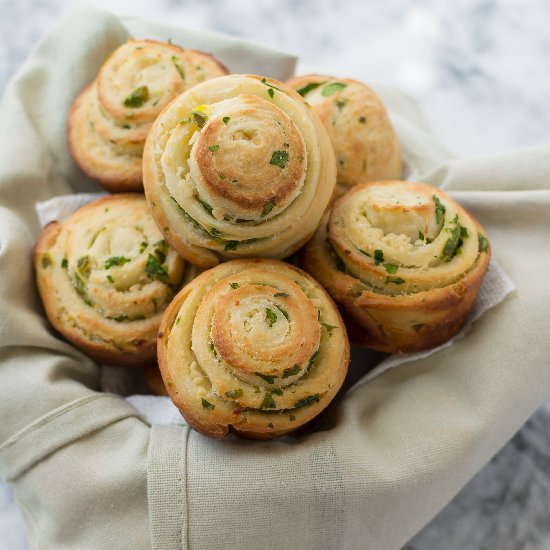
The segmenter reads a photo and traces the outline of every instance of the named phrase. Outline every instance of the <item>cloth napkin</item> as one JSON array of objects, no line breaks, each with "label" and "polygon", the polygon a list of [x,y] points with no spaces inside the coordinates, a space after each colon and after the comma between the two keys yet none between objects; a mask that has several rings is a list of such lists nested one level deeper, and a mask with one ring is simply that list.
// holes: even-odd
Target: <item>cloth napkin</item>
[{"label": "cloth napkin", "polygon": [[67,153],[65,127],[68,108],[80,89],[94,77],[105,56],[130,35],[171,39],[176,43],[213,52],[234,71],[252,71],[283,79],[291,74],[296,59],[230,38],[123,19],[89,9],[74,9],[51,31],[9,86],[0,107],[0,476],[14,483],[15,494],[25,517],[30,547],[45,549],[251,549],[276,544],[278,549],[398,549],[442,508],[515,432],[550,393],[548,238],[550,231],[550,151],[549,145],[487,157],[455,159],[431,134],[412,99],[394,90],[375,86],[389,108],[405,154],[421,180],[441,186],[482,222],[491,240],[494,258],[517,287],[503,302],[485,312],[460,339],[428,356],[414,357],[366,382],[356,383],[386,355],[373,353],[354,358],[345,391],[310,432],[263,443],[231,438],[224,441],[210,440],[182,425],[151,424],[127,399],[101,391],[101,369],[51,331],[34,288],[31,250],[41,228],[34,204],[61,195],[100,190],[80,173]]}]

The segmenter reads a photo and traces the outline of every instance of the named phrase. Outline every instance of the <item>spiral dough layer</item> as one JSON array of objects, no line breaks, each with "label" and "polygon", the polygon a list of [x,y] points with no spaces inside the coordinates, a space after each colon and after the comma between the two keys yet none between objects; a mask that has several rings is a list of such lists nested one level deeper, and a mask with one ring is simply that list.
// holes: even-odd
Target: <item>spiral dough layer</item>
[{"label": "spiral dough layer", "polygon": [[57,330],[80,349],[96,360],[117,365],[137,366],[154,361],[157,332],[164,309],[182,285],[198,273],[197,269],[186,264],[163,239],[149,213],[145,199],[142,195],[123,194],[100,199],[80,209],[63,223],[53,222],[44,229],[35,247],[35,264],[38,288],[49,320]]},{"label": "spiral dough layer", "polygon": [[359,184],[336,202],[330,215],[325,218],[315,236],[305,248],[302,258],[304,267],[323,283],[345,312],[352,339],[376,349],[390,352],[422,350],[444,342],[460,330],[475,300],[489,263],[490,249],[484,230],[476,220],[442,191],[430,185],[396,181]]},{"label": "spiral dough layer", "polygon": [[322,124],[300,95],[279,82],[255,76],[230,75],[205,82],[180,95],[157,119],[147,140],[144,156],[144,187],[153,215],[166,238],[183,257],[202,267],[212,267],[222,260],[245,256],[287,257],[304,244],[315,231],[332,194],[335,183],[334,153]]},{"label": "spiral dough layer", "polygon": [[276,260],[248,259],[227,262],[205,272],[180,292],[167,309],[160,328],[158,346],[159,365],[165,384],[172,399],[192,426],[205,435],[221,439],[230,431],[252,438],[267,438],[292,431],[312,419],[328,405],[343,383],[349,360],[349,345],[345,328],[335,305],[323,289],[312,278],[297,268]]},{"label": "spiral dough layer", "polygon": [[350,79],[341,79],[320,75],[308,75],[291,79],[288,84],[302,95],[312,106],[323,122],[335,151],[338,172],[335,193],[336,198],[342,195],[351,187],[362,182],[396,179],[401,177],[402,165],[400,148],[397,135],[391,123],[385,106],[373,90],[361,82]]},{"label": "spiral dough layer", "polygon": [[142,156],[145,140],[152,123],[167,104],[184,90],[204,80],[227,73],[227,69],[212,57],[201,52],[182,49],[174,45],[150,40],[130,40],[113,52],[101,69],[95,81],[82,92],[73,104],[69,118],[68,133],[69,148],[76,162],[85,173],[111,191],[139,191],[142,187]]}]

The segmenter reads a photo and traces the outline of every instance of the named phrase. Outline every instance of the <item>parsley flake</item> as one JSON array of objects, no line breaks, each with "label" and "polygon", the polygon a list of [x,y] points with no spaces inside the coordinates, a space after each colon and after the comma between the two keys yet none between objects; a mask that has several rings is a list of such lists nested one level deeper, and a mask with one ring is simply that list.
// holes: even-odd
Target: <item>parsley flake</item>
[{"label": "parsley flake", "polygon": [[400,277],[394,278],[387,276],[385,279],[385,284],[392,283],[398,285],[404,284],[406,281]]},{"label": "parsley flake", "polygon": [[346,85],[348,84],[337,82],[327,84],[322,90],[321,92],[321,96],[328,97],[336,93],[341,91],[348,86]]},{"label": "parsley flake", "polygon": [[230,122],[231,118],[228,116],[226,116],[222,118],[224,124],[226,125]]},{"label": "parsley flake", "polygon": [[130,108],[137,108],[141,106],[148,101],[149,97],[149,91],[147,86],[142,86],[137,88],[133,91],[125,98],[124,102],[124,106]]},{"label": "parsley flake", "polygon": [[289,156],[287,151],[275,150],[272,154],[271,161],[270,159],[270,164],[272,164],[278,166],[283,169],[284,169],[289,159]]},{"label": "parsley flake", "polygon": [[269,326],[270,328],[277,320],[277,315],[274,311],[269,308],[266,308],[266,322]]},{"label": "parsley flake", "polygon": [[394,274],[397,272],[398,266],[394,264],[386,263],[384,265],[385,270],[386,268],[387,273]]},{"label": "parsley flake", "polygon": [[243,389],[235,389],[237,390],[226,391],[224,395],[229,398],[234,399],[241,397],[243,394]]},{"label": "parsley flake", "polygon": [[446,210],[444,206],[441,203],[439,198],[435,195],[432,196],[432,197],[436,207],[435,209],[436,223],[439,224],[442,220]]},{"label": "parsley flake", "polygon": [[213,409],[215,408],[215,405],[203,398],[201,398],[201,400],[203,408],[212,410]]},{"label": "parsley flake", "polygon": [[288,377],[297,375],[301,370],[301,367],[298,365],[294,365],[293,367],[287,368],[284,371],[282,377],[283,379],[288,378]]},{"label": "parsley flake", "polygon": [[276,404],[271,394],[272,393],[266,392],[264,396],[263,400],[260,406],[260,409],[267,409],[276,408]]},{"label": "parsley flake", "polygon": [[383,251],[378,249],[374,251],[374,256],[375,260],[374,265],[377,266],[384,261],[384,258]]},{"label": "parsley flake", "polygon": [[480,233],[478,233],[478,250],[479,252],[483,252],[487,250],[488,246],[488,241],[486,237]]},{"label": "parsley flake", "polygon": [[263,218],[267,216],[272,210],[276,205],[276,204],[272,199],[265,204],[263,209],[260,215],[260,218]]},{"label": "parsley flake", "polygon": [[318,403],[320,401],[319,394],[315,394],[301,399],[295,403],[293,408],[297,408],[296,409],[305,407],[310,405],[314,403]]},{"label": "parsley flake", "polygon": [[304,96],[307,94],[311,91],[319,87],[319,86],[324,83],[311,82],[300,88],[296,91],[302,96]]},{"label": "parsley flake", "polygon": [[214,152],[218,150],[219,148],[219,144],[213,144],[208,147],[208,149],[210,152]]},{"label": "parsley flake", "polygon": [[107,259],[104,264],[104,269],[109,269],[114,266],[119,266],[123,265],[128,262],[130,262],[130,259],[126,257],[120,256],[115,256]]}]

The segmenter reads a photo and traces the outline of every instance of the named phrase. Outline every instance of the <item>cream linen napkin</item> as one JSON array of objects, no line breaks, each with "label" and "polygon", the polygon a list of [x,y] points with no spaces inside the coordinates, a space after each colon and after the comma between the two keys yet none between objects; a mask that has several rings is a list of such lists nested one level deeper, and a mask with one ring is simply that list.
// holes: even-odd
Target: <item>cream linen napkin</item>
[{"label": "cream linen napkin", "polygon": [[[175,42],[210,49],[224,61],[224,51],[231,52],[233,70],[257,70],[283,79],[290,74],[295,59],[215,35],[205,35],[111,16],[90,10],[74,10],[49,34],[8,88],[0,108],[0,454],[0,475],[12,482],[26,520],[31,548],[52,549],[256,549],[276,544],[278,549],[397,549],[439,511],[487,460],[506,442],[550,392],[548,286],[550,217],[550,145],[479,159],[454,159],[431,135],[412,100],[393,90],[377,89],[388,104],[406,154],[422,180],[442,186],[483,222],[488,232],[496,260],[513,281],[517,290],[477,320],[474,328],[452,345],[427,357],[412,360],[348,391],[308,434],[262,443],[231,438],[226,441],[209,440],[183,426],[150,426],[131,404],[118,396],[99,392],[100,372],[97,366],[51,332],[34,290],[31,250],[40,228],[33,204],[58,195],[99,190],[74,167],[65,147],[65,124],[68,107],[80,88],[92,78],[106,55],[127,37],[127,28],[141,36],[172,37]],[[354,365],[350,383],[360,378],[362,365]],[[376,364],[380,356],[365,357],[364,364]]]}]

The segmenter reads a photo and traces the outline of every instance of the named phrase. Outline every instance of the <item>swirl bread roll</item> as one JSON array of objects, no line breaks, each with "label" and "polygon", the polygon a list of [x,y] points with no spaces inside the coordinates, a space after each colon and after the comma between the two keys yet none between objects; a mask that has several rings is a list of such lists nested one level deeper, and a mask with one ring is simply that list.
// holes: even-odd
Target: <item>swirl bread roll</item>
[{"label": "swirl bread roll", "polygon": [[325,218],[315,236],[304,249],[302,257],[303,266],[322,283],[340,306],[346,318],[352,339],[369,347],[391,353],[416,351],[439,345],[457,333],[462,327],[478,293],[490,259],[490,247],[482,225],[442,191],[428,184],[394,181],[359,184],[336,202],[330,215]]},{"label": "swirl bread roll", "polygon": [[157,119],[148,137],[144,154],[144,187],[153,215],[165,237],[182,257],[201,267],[211,267],[223,260],[246,256],[288,257],[305,243],[316,229],[333,192],[336,174],[332,147],[322,124],[300,95],[278,81],[247,75],[229,75],[204,82],[181,94]]},{"label": "swirl bread roll", "polygon": [[53,326],[74,345],[97,361],[122,366],[141,366],[154,361],[157,331],[165,308],[182,285],[197,274],[197,269],[186,264],[164,241],[151,216],[143,195],[133,194],[122,194],[99,199],[81,208],[63,223],[52,222],[42,231],[35,248],[35,265],[38,289],[47,315]]},{"label": "swirl bread roll", "polygon": [[397,135],[390,121],[386,108],[374,91],[363,83],[350,79],[337,79],[333,77],[318,75],[308,75],[291,79],[287,83],[301,94],[312,106],[321,119],[328,133],[336,154],[337,166],[337,183],[335,191],[336,198],[342,195],[351,187],[362,182],[399,179],[402,173],[401,153]]},{"label": "swirl bread roll", "polygon": [[209,437],[222,438],[231,431],[246,437],[262,439],[284,434],[298,428],[319,414],[332,400],[344,381],[349,361],[349,344],[345,328],[337,309],[328,295],[316,281],[298,268],[276,260],[258,259],[244,259],[227,262],[203,273],[183,289],[174,299],[167,309],[160,327],[158,346],[159,367],[170,396],[182,414],[196,430]]},{"label": "swirl bread roll", "polygon": [[130,40],[114,51],[101,68],[95,81],[83,90],[72,105],[68,123],[68,143],[72,156],[83,172],[112,192],[129,191],[140,191],[142,187],[142,156],[145,140],[152,123],[167,104],[184,90],[204,80],[227,73],[226,68],[208,54],[191,50],[184,50],[174,45],[150,40]]}]

